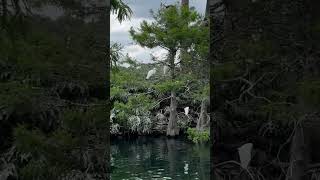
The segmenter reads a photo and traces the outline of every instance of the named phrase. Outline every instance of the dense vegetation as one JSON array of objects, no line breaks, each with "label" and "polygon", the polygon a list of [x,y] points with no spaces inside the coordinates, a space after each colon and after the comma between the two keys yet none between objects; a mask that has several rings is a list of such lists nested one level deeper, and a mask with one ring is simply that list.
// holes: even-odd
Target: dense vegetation
[{"label": "dense vegetation", "polygon": [[[108,179],[108,134],[109,130],[108,121],[108,89],[106,85],[108,74],[107,58],[108,50],[106,46],[106,38],[109,6],[105,4],[97,2],[89,4],[83,1],[24,1],[16,0],[12,1],[1,0],[0,53],[0,151],[0,180],[13,179]],[[119,20],[124,20],[130,16],[131,11],[121,0],[111,0],[111,11],[118,14]],[[47,7],[57,8],[56,12],[62,11],[62,15],[57,18],[46,17],[42,12]],[[55,14],[48,15],[55,17]]]},{"label": "dense vegetation", "polygon": [[[167,51],[166,57],[162,58],[152,57],[154,62],[146,64],[142,64],[126,55],[121,54],[121,45],[115,43],[113,47],[118,50],[114,52],[112,64],[111,87],[112,112],[111,119],[111,133],[116,134],[165,134],[169,136],[174,136],[179,135],[179,132],[187,132],[188,128],[197,126],[197,130],[199,134],[206,133],[204,141],[208,141],[209,121],[208,109],[209,85],[208,69],[204,68],[208,63],[207,58],[209,34],[208,27],[204,25],[204,17],[200,16],[194,9],[176,4],[169,7],[162,6],[157,12],[151,12],[154,18],[153,23],[142,22],[138,30],[131,28],[130,33],[134,41],[143,47],[151,48],[160,47]],[[155,73],[150,78],[146,78],[149,71]],[[130,65],[124,68],[121,64]],[[207,105],[200,106],[202,102]],[[188,108],[186,113],[184,108]]]},{"label": "dense vegetation", "polygon": [[[204,26],[202,17],[194,10],[176,5],[168,9],[162,6],[154,16],[156,24],[148,24],[144,22],[141,26],[146,28],[144,34],[148,38],[143,38],[132,29],[131,34],[142,46],[156,32],[158,40],[175,38],[176,44],[174,44],[175,55],[169,54],[170,58],[149,64],[142,64],[128,56],[122,56],[120,44],[113,44],[107,49],[105,35],[107,31],[108,14],[105,14],[107,7],[103,4],[88,4],[83,1],[29,1],[24,3],[19,0],[14,1],[2,0],[0,43],[0,108],[0,143],[1,162],[0,167],[0,179],[107,179],[109,170],[109,132],[116,135],[149,134],[166,134],[168,121],[166,117],[171,115],[176,127],[185,133],[189,127],[197,127],[190,136],[192,140],[203,133],[202,140],[207,141],[209,117],[207,109],[208,99],[208,73],[200,70],[207,65],[208,35],[208,27]],[[120,0],[111,0],[111,13],[116,13],[119,21],[127,20],[132,13],[129,7]],[[56,18],[48,17],[41,13],[45,7],[59,8],[62,14]],[[176,115],[168,111],[172,91],[175,93]],[[157,73],[147,81],[144,73],[156,67]],[[165,64],[171,65],[169,72],[175,74],[174,78],[168,74],[161,73]],[[111,115],[108,98],[111,92]],[[189,113],[184,113],[185,106],[190,108]],[[190,38],[189,43],[181,42],[185,38]],[[160,44],[148,44],[150,48],[158,46]],[[122,67],[122,63],[129,63],[130,67]],[[158,31],[168,29],[169,33],[161,33]],[[111,127],[108,122],[110,113]],[[112,73],[107,73],[112,66]],[[111,76],[111,84],[107,81]],[[165,29],[159,29],[163,24]],[[190,70],[197,67],[197,71]],[[183,27],[184,31],[178,32]],[[106,61],[110,58],[110,64]]]},{"label": "dense vegetation", "polygon": [[[130,30],[131,37],[138,45],[148,48],[163,48],[168,52],[163,59],[153,58],[154,62],[145,65],[122,53],[122,46],[117,43],[105,46],[105,23],[108,17],[102,7],[86,6],[79,1],[39,1],[1,0],[0,55],[0,151],[1,155],[0,179],[107,179],[109,170],[108,133],[117,136],[148,135],[161,134],[175,137],[185,132],[188,138],[196,143],[208,141],[210,132],[213,146],[212,160],[213,164],[212,175],[215,179],[284,179],[301,180],[319,176],[319,145],[320,140],[319,113],[320,96],[319,51],[319,3],[315,0],[291,0],[217,1],[210,6],[210,23],[193,9],[188,7],[188,1],[183,1],[183,6],[178,5],[162,6],[156,12],[152,12],[154,22],[142,22],[139,28]],[[110,10],[118,15],[119,21],[127,20],[132,12],[128,6],[119,0],[112,0]],[[49,4],[62,8],[64,15],[55,20],[33,12]],[[252,153],[246,153],[247,164],[243,164],[243,147],[252,148]],[[146,78],[148,72],[155,72],[151,77]],[[209,49],[209,23],[211,32]],[[207,129],[211,120],[211,130]],[[211,113],[207,112],[210,103]],[[111,102],[106,101],[110,95]],[[211,82],[209,88],[209,74]],[[106,61],[110,57],[110,63]]]},{"label": "dense vegetation", "polygon": [[[319,78],[319,3],[315,1],[292,0],[268,1],[261,0],[253,1],[218,1],[211,6],[211,41],[212,79],[214,104],[212,108],[215,118],[212,125],[214,136],[213,161],[214,167],[212,176],[219,180],[228,177],[232,179],[288,179],[301,180],[319,176],[318,167],[312,164],[320,161],[318,157],[319,131]],[[237,148],[247,143],[253,143],[252,157],[247,157],[251,163],[239,172],[237,163],[239,159]]]}]

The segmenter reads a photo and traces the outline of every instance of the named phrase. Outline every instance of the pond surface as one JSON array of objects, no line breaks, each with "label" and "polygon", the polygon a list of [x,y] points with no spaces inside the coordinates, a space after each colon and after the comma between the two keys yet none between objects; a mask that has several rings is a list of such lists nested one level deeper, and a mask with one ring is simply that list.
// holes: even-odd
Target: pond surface
[{"label": "pond surface", "polygon": [[154,138],[148,137],[140,137],[134,140],[116,139],[111,140],[111,161],[112,167],[111,180],[162,180],[166,179],[179,180],[209,180],[210,168],[209,170],[210,162],[210,150],[209,145],[196,145],[184,139],[168,139],[165,137],[158,137]]}]

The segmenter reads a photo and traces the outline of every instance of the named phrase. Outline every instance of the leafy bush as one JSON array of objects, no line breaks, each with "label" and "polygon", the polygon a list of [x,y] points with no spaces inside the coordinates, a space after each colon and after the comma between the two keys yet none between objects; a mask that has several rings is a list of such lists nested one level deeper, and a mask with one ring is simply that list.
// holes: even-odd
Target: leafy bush
[{"label": "leafy bush", "polygon": [[151,111],[154,107],[155,106],[155,102],[150,96],[142,95],[137,95],[135,96],[130,96],[127,103],[117,102],[115,102],[114,107],[114,109],[116,112],[114,117],[117,122],[113,123],[117,123],[121,126],[132,131],[140,133],[148,133],[152,125],[151,118]]},{"label": "leafy bush", "polygon": [[162,93],[173,91],[176,91],[182,88],[185,83],[185,82],[177,80],[173,81],[171,80],[167,80],[169,81],[165,81],[158,84],[154,86],[156,90]]},{"label": "leafy bush", "polygon": [[141,112],[136,114],[140,114],[138,115],[134,115],[129,117],[128,122],[128,123],[130,130],[141,133],[146,133],[150,132],[150,130],[152,126],[152,122],[150,116],[150,112]]},{"label": "leafy bush", "polygon": [[317,80],[310,79],[306,79],[306,80],[300,83],[298,89],[301,97],[303,97],[304,101],[306,101],[309,105],[318,106],[320,102],[320,81],[316,79]]},{"label": "leafy bush", "polygon": [[188,136],[188,139],[192,140],[195,143],[200,143],[209,141],[210,137],[210,133],[208,130],[200,131],[196,130],[198,129],[192,128],[188,128],[187,132]]},{"label": "leafy bush", "polygon": [[71,170],[72,164],[76,163],[74,157],[70,153],[76,145],[76,140],[69,133],[64,130],[58,130],[52,133],[51,136],[46,136],[41,130],[37,129],[30,130],[25,126],[21,125],[14,129],[14,138],[15,140],[14,144],[17,149],[18,154],[22,155],[25,154],[30,154],[32,158],[20,169],[19,174],[23,179],[56,179],[62,174],[67,172]]},{"label": "leafy bush", "polygon": [[201,87],[197,89],[192,92],[192,98],[197,101],[201,102],[204,98],[208,98],[210,93],[210,87],[209,83],[207,84],[198,86]]},{"label": "leafy bush", "polygon": [[113,134],[117,134],[120,132],[119,128],[120,130],[120,125],[116,123],[111,123],[110,129],[110,133]]}]

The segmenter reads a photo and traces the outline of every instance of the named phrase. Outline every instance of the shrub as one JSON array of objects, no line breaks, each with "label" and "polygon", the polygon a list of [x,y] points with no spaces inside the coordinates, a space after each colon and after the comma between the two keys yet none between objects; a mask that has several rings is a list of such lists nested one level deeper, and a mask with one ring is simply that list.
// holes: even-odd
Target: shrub
[{"label": "shrub", "polygon": [[195,143],[201,143],[209,141],[210,137],[210,134],[209,130],[199,131],[197,129],[193,128],[188,128],[187,132],[188,136],[188,139],[192,140]]}]

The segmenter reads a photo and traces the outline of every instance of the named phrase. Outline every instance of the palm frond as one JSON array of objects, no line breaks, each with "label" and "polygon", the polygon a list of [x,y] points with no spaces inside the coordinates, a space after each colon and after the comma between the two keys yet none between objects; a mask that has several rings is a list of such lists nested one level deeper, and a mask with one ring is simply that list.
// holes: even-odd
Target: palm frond
[{"label": "palm frond", "polygon": [[130,7],[121,0],[111,0],[111,12],[117,14],[117,17],[120,22],[124,21],[126,19],[130,19],[130,18],[133,13]]}]

